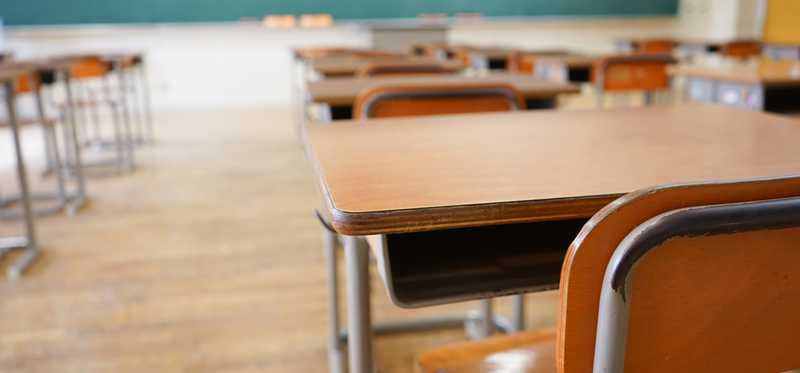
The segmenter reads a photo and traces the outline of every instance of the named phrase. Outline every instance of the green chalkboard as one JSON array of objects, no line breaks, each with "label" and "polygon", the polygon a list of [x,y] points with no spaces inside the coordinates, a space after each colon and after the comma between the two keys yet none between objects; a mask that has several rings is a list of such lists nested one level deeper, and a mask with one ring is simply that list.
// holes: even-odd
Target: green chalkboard
[{"label": "green chalkboard", "polygon": [[0,0],[0,15],[5,25],[103,24],[110,23],[152,23],[234,21],[244,17],[260,17],[266,14],[330,13],[337,19],[410,18],[422,13],[441,13],[474,12],[489,16],[569,16],[592,15],[673,15],[677,13],[678,0]]}]

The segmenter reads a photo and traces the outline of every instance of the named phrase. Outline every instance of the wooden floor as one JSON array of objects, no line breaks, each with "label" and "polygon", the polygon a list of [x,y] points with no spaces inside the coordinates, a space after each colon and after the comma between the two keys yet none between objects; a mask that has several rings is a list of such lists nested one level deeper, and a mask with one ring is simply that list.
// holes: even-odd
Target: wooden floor
[{"label": "wooden floor", "polygon": [[[295,138],[288,112],[235,112],[163,114],[157,117],[159,143],[140,152],[139,169],[132,175],[90,180],[91,204],[74,217],[57,216],[40,219],[39,230],[44,254],[31,272],[19,281],[0,279],[0,372],[324,372],[327,368],[326,342],[327,300],[320,231],[312,213],[318,199],[309,167]],[[377,357],[381,372],[414,372],[414,357],[420,352],[440,344],[463,339],[463,330],[454,330],[378,338]],[[408,311],[392,306],[376,276],[373,284],[375,320],[391,320],[464,311],[475,307],[471,304]],[[528,323],[534,327],[553,325],[558,295],[551,292],[529,296]],[[0,235],[19,230],[17,225],[0,220]],[[507,312],[507,302],[502,301],[500,312]],[[10,262],[8,258],[0,262],[2,269]]]}]

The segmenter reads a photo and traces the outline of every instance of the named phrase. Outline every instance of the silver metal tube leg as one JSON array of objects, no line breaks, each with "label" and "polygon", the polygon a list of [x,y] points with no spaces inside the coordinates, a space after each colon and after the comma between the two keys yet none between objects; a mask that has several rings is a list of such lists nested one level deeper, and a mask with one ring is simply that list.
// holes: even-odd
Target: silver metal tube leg
[{"label": "silver metal tube leg", "polygon": [[65,181],[65,176],[62,169],[56,133],[53,127],[47,125],[46,120],[43,101],[41,93],[41,86],[34,93],[37,113],[44,137],[44,146],[46,153],[48,167],[55,171],[57,191],[57,197],[61,205],[66,205],[67,199]]},{"label": "silver metal tube leg", "polygon": [[126,158],[126,146],[124,143],[122,132],[122,123],[119,105],[112,104],[112,113],[114,140],[116,156],[116,163],[117,171],[121,174],[125,172],[127,163]]},{"label": "silver metal tube leg", "polygon": [[18,129],[15,102],[15,94],[13,81],[7,81],[5,84],[5,94],[8,116],[14,143],[14,149],[16,157],[16,162],[21,201],[24,217],[27,245],[25,255],[11,266],[8,271],[8,276],[12,278],[18,278],[31,264],[38,254],[36,231],[34,223],[26,170],[25,168]]},{"label": "silver metal tube leg", "polygon": [[123,120],[124,132],[123,138],[125,147],[126,157],[126,168],[129,172],[133,169],[135,161],[134,160],[134,142],[131,115],[128,104],[128,92],[127,79],[123,64],[119,61],[116,61],[116,68],[117,76],[119,83],[119,104]]},{"label": "silver metal tube leg", "polygon": [[347,270],[348,310],[348,339],[349,361],[349,373],[373,373],[371,313],[369,286],[368,249],[356,236],[343,236]]},{"label": "silver metal tube leg", "polygon": [[[88,105],[86,109],[91,111],[90,115],[92,120],[92,124],[94,129],[94,141],[98,146],[102,146],[103,142],[101,123],[99,110],[98,108],[100,99],[98,99],[93,91],[87,89],[89,107]],[[86,126],[88,127],[88,122]],[[88,136],[88,129],[87,134]]]},{"label": "silver metal tube leg", "polygon": [[516,295],[512,297],[512,331],[519,332],[525,329],[525,315],[524,308],[525,302],[524,295]]},{"label": "silver metal tube leg", "polygon": [[52,134],[45,127],[44,121],[42,124],[42,132],[44,144],[44,152],[46,164],[44,174],[48,174],[56,169],[53,153],[58,151],[58,149],[52,147],[53,141],[48,137]]},{"label": "silver metal tube leg", "polygon": [[655,101],[655,97],[654,92],[650,91],[646,91],[648,92],[644,92],[644,106],[651,106]]},{"label": "silver metal tube leg", "polygon": [[[82,162],[81,149],[77,129],[77,121],[75,111],[75,103],[72,88],[72,82],[70,70],[66,69],[63,73],[64,86],[67,103],[64,121],[63,120],[64,128],[65,162],[68,170],[71,164],[75,168],[71,173],[76,179],[78,190],[78,198],[82,200],[86,195],[86,188]],[[72,154],[72,159],[69,158]]]},{"label": "silver metal tube leg", "polygon": [[597,109],[601,109],[605,106],[604,103],[605,102],[604,97],[602,90],[598,89],[597,89],[595,93],[596,93],[596,107]]},{"label": "silver metal tube leg", "polygon": [[344,373],[344,360],[342,356],[343,346],[343,341],[339,338],[340,330],[340,324],[337,269],[337,249],[338,239],[336,233],[323,228],[323,235],[324,247],[328,276],[329,302],[329,340],[328,344],[329,356],[329,371],[332,373]]},{"label": "silver metal tube leg", "polygon": [[481,320],[480,318],[481,325],[482,337],[487,337],[493,334],[495,329],[494,320],[493,299],[485,299],[480,301],[480,310]]}]

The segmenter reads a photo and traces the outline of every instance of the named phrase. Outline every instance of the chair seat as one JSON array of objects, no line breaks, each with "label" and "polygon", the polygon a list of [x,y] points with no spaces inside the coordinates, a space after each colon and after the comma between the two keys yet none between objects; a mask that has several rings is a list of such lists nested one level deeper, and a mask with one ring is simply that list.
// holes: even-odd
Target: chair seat
[{"label": "chair seat", "polygon": [[517,334],[493,337],[477,341],[459,343],[450,345],[424,353],[418,357],[418,364],[422,373],[468,373],[491,372],[518,373],[557,373],[555,357],[555,342],[556,335],[554,330],[515,333]]}]

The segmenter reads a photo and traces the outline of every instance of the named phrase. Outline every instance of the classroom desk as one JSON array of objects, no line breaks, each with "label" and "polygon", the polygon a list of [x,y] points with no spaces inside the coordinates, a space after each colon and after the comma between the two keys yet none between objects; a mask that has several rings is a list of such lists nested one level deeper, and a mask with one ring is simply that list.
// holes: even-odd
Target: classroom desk
[{"label": "classroom desk", "polygon": [[529,56],[523,57],[523,61],[527,59],[529,63],[534,64],[534,73],[538,77],[544,80],[578,83],[586,83],[591,81],[592,65],[601,57],[577,54],[565,54],[561,55]]},{"label": "classroom desk", "polygon": [[758,63],[745,64],[739,63],[731,63],[696,65],[680,65],[672,67],[669,71],[672,76],[686,77],[686,96],[688,100],[700,102],[714,103],[738,107],[743,109],[785,113],[800,111],[800,61],[785,60],[779,61],[763,60]]},{"label": "classroom desk", "polygon": [[307,86],[307,92],[312,102],[327,104],[330,108],[331,119],[352,119],[352,107],[357,96],[370,88],[388,84],[417,85],[461,85],[475,83],[507,83],[515,87],[525,97],[527,109],[555,108],[556,104],[556,97],[561,94],[573,94],[581,92],[578,87],[569,83],[551,82],[542,80],[530,75],[507,73],[479,74],[481,75],[444,74],[423,76],[351,78],[332,78],[309,82]]},{"label": "classroom desk", "polygon": [[[53,136],[51,145],[45,147],[46,160],[48,173],[61,173],[56,178],[56,191],[52,193],[33,193],[29,197],[33,202],[46,201],[56,201],[56,203],[40,208],[33,208],[34,214],[46,215],[64,211],[69,215],[73,215],[86,204],[87,200],[84,174],[81,165],[81,148],[78,144],[78,139],[73,109],[73,105],[67,104],[61,122],[63,130],[63,140],[59,147],[54,131],[49,133]],[[47,86],[51,87],[59,80],[62,84],[64,101],[68,103],[73,102],[73,94],[71,82],[71,72],[74,62],[69,60],[36,59],[16,61],[14,65],[29,69],[33,75],[39,78],[41,85],[39,92],[27,92],[34,96],[37,103],[41,102],[43,88]],[[40,106],[35,120],[39,121],[39,109],[44,117],[44,106]],[[68,179],[74,180],[74,188],[69,188],[67,184]],[[68,171],[61,170],[59,164],[66,165]],[[45,136],[46,145],[49,137]],[[8,216],[17,216],[13,214]]]},{"label": "classroom desk", "polygon": [[800,136],[800,123],[787,118],[717,106],[685,105],[611,110],[561,111],[534,111],[352,121],[336,124],[310,123],[305,141],[323,195],[325,219],[344,239],[348,278],[349,357],[351,373],[369,372],[373,369],[369,305],[364,291],[368,291],[368,248],[361,237],[367,237],[374,251],[388,292],[397,304],[412,307],[557,288],[564,253],[586,220],[608,203],[625,194],[649,186],[673,183],[764,177],[799,173],[800,159],[796,141]]},{"label": "classroom desk", "polygon": [[22,217],[24,222],[25,236],[0,238],[0,257],[13,250],[24,250],[24,254],[8,268],[8,277],[17,278],[29,267],[38,256],[39,252],[36,230],[27,175],[19,132],[16,111],[16,91],[15,87],[17,79],[25,75],[32,76],[35,70],[32,65],[10,64],[0,64],[0,83],[2,83],[8,121],[13,141],[13,149],[16,162],[16,170],[19,187],[20,201],[22,208]]},{"label": "classroom desk", "polygon": [[449,70],[458,71],[464,68],[463,64],[457,61],[442,61],[431,58],[425,58],[406,56],[394,56],[388,57],[384,56],[374,57],[370,57],[350,55],[334,56],[322,57],[308,61],[309,67],[314,70],[325,78],[336,77],[349,77],[354,75],[358,69],[373,63],[393,63],[402,62],[440,65]]}]

